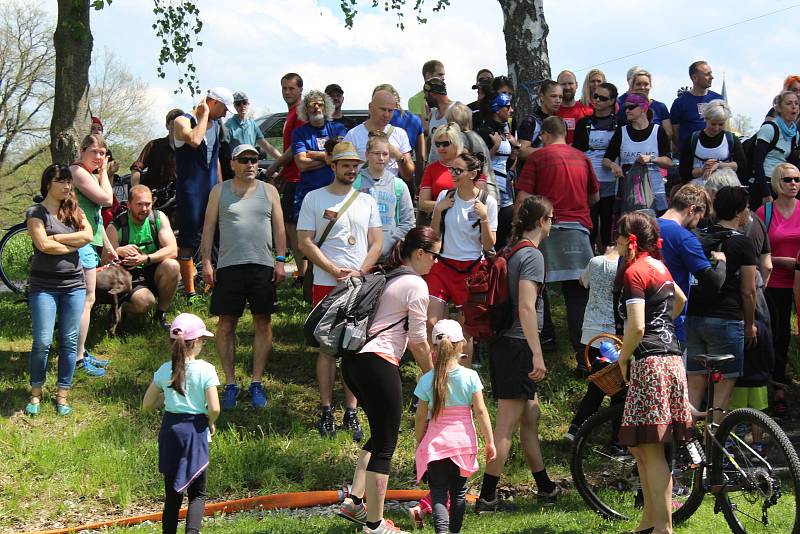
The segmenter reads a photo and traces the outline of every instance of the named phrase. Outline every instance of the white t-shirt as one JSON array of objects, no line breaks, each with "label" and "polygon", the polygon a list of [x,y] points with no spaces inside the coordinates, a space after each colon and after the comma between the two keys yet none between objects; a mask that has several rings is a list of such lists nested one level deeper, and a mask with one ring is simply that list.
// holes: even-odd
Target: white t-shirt
[{"label": "white t-shirt", "polygon": [[[381,228],[381,219],[376,202],[370,195],[361,193],[352,203],[336,223],[320,248],[325,257],[338,267],[359,270],[368,252],[368,228]],[[297,230],[315,231],[314,241],[318,242],[328,224],[336,215],[353,191],[341,196],[331,194],[326,186],[308,193],[303,201],[297,223]],[[334,286],[338,283],[331,274],[314,265],[314,285]]]},{"label": "white t-shirt", "polygon": [[[348,131],[344,140],[352,143],[355,147],[360,157],[366,161],[366,148],[369,132],[363,123]],[[402,154],[410,153],[412,149],[406,131],[402,128],[388,125],[384,128],[384,132],[388,134],[390,144],[398,148]],[[398,176],[399,168],[397,161],[392,159],[386,167],[386,171],[390,172],[393,176]]]},{"label": "white t-shirt", "polygon": [[[445,231],[442,246],[442,256],[447,259],[451,259],[461,261],[474,260],[482,256],[483,249],[480,237],[480,224],[473,226],[479,219],[474,207],[476,199],[462,200],[456,191],[454,206],[445,212]],[[486,199],[486,204],[490,229],[496,232],[498,224],[497,214],[498,210],[497,202],[490,194]],[[447,190],[442,190],[438,196],[436,202],[442,201],[447,194]]]}]

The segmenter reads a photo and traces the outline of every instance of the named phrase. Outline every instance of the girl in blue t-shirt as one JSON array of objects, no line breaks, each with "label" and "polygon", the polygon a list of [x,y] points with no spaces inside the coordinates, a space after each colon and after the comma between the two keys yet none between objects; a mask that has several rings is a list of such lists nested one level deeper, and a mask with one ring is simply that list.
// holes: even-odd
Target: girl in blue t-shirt
[{"label": "girl in blue t-shirt", "polygon": [[[445,319],[437,322],[432,331],[432,338],[436,353],[435,367],[420,378],[414,393],[419,399],[415,420],[417,481],[427,472],[433,507],[433,521],[436,534],[460,533],[466,506],[467,478],[478,469],[477,454],[477,441],[471,408],[474,407],[485,443],[486,461],[492,461],[496,455],[490,419],[481,393],[483,386],[476,372],[460,365],[459,361],[465,341],[461,327],[457,321]],[[448,515],[447,506],[448,493],[450,498],[450,509]],[[430,410],[430,423],[426,422]]]},{"label": "girl in blue t-shirt", "polygon": [[215,430],[215,422],[220,413],[220,408],[217,387],[220,383],[213,364],[195,358],[201,353],[204,338],[214,336],[206,328],[202,320],[193,314],[183,313],[175,318],[170,327],[170,336],[173,340],[171,361],[166,362],[154,373],[153,380],[146,392],[143,402],[143,410],[155,410],[163,405],[165,410],[159,435],[159,470],[164,476],[166,493],[162,519],[163,533],[175,533],[184,492],[188,493],[189,504],[186,519],[186,533],[198,533],[204,512],[206,475],[209,462],[208,445]]}]

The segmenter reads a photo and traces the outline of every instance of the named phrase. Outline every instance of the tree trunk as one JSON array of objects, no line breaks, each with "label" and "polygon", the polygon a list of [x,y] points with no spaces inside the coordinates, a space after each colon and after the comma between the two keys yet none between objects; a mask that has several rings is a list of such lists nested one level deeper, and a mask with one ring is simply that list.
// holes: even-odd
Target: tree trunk
[{"label": "tree trunk", "polygon": [[515,116],[520,119],[530,113],[538,93],[538,88],[542,81],[551,78],[546,38],[549,32],[543,9],[543,0],[498,0],[503,12],[508,74],[514,84],[515,89],[514,102]]},{"label": "tree trunk", "polygon": [[56,53],[55,96],[50,130],[51,138],[50,150],[53,162],[68,164],[77,159],[79,143],[89,131],[90,119],[88,107],[88,77],[93,41],[90,29],[90,11],[89,0],[58,0],[58,16],[56,30],[54,34],[54,46]]}]

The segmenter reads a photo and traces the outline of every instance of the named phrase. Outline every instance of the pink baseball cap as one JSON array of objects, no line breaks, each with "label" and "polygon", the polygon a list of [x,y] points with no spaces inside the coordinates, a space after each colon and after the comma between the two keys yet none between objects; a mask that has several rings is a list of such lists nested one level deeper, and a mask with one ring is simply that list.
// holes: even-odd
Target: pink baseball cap
[{"label": "pink baseball cap", "polygon": [[203,321],[196,315],[188,313],[180,313],[173,321],[170,326],[170,338],[175,339],[181,334],[184,340],[188,341],[204,337],[214,337],[214,334],[207,330]]},{"label": "pink baseball cap", "polygon": [[449,319],[442,319],[435,324],[432,331],[432,342],[436,346],[443,337],[447,337],[451,343],[461,342],[465,339],[460,325],[457,321]]}]

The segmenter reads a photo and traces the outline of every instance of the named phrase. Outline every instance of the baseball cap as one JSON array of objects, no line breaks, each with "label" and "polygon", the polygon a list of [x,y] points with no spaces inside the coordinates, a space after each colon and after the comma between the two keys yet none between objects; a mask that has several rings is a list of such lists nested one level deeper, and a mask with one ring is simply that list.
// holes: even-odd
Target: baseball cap
[{"label": "baseball cap", "polygon": [[216,87],[209,90],[207,96],[225,105],[226,109],[232,114],[236,114],[237,112],[233,104],[234,100],[233,95],[230,90],[224,87]]},{"label": "baseball cap", "polygon": [[481,69],[476,76],[476,83],[472,87],[472,89],[477,89],[480,87],[485,87],[490,85],[493,79],[493,75],[491,71],[487,69]]},{"label": "baseball cap", "polygon": [[246,94],[246,93],[239,91],[233,93],[233,99],[234,103],[237,102],[242,102],[247,101],[249,100]]},{"label": "baseball cap", "polygon": [[233,150],[232,155],[232,159],[236,159],[240,155],[246,152],[251,152],[257,155],[259,154],[258,150],[253,146],[249,144],[240,144]]},{"label": "baseball cap", "polygon": [[359,156],[355,147],[352,143],[344,141],[338,143],[334,146],[331,158],[331,161],[348,160],[355,160],[363,162],[364,160]]},{"label": "baseball cap", "polygon": [[465,339],[460,325],[457,321],[450,319],[442,319],[435,324],[432,331],[432,342],[436,346],[443,337],[447,337],[451,343],[461,342]]},{"label": "baseball cap", "polygon": [[102,122],[98,117],[94,116],[92,116],[91,119],[91,123],[99,125],[102,129],[104,125]]},{"label": "baseball cap", "polygon": [[196,315],[188,313],[181,313],[173,320],[170,326],[170,338],[175,339],[181,334],[184,340],[188,341],[204,337],[214,337],[214,334],[207,330],[203,321]]},{"label": "baseball cap", "polygon": [[442,95],[447,95],[446,85],[443,79],[437,78],[431,78],[424,84],[423,89],[424,91]]},{"label": "baseball cap", "polygon": [[343,90],[340,85],[336,84],[337,83],[334,83],[327,85],[324,90],[324,94],[328,94],[337,92],[341,94],[344,94]]}]

